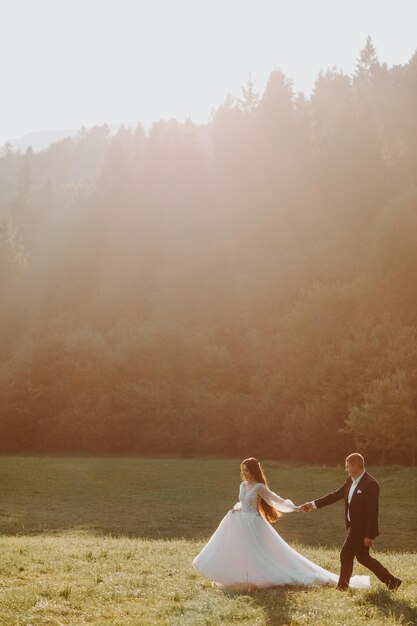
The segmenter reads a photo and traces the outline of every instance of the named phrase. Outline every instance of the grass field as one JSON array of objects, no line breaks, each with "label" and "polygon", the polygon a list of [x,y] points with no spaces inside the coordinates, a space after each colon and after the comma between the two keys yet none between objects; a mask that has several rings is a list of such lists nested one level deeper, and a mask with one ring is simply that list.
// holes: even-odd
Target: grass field
[{"label": "grass field", "polygon": [[[390,592],[372,575],[370,591],[353,591],[343,594],[331,589],[280,588],[245,594],[225,593],[213,587],[192,570],[190,562],[236,499],[239,480],[238,461],[178,459],[87,459],[2,457],[0,461],[0,620],[1,626],[112,624],[123,626],[248,624],[265,625],[304,624],[330,626],[417,624],[417,533],[415,517],[416,470],[409,468],[369,468],[381,485],[381,524],[383,535],[377,540],[377,550],[383,563],[404,579],[402,587],[395,593]],[[338,504],[313,513],[288,515],[275,526],[281,535],[304,554],[328,569],[337,572],[339,563],[338,550],[344,536],[342,511]],[[342,468],[300,467],[270,462],[264,464],[273,490],[298,502],[321,495],[344,481]],[[359,565],[354,573],[365,573]]]}]

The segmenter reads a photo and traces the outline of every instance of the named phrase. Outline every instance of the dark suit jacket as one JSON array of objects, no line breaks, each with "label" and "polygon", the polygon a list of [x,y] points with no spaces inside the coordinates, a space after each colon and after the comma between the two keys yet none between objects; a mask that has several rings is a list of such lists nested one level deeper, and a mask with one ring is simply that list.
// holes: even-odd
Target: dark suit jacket
[{"label": "dark suit jacket", "polygon": [[346,481],[339,489],[320,498],[314,501],[318,509],[328,505],[344,498],[345,506],[345,520],[346,528],[350,528],[354,531],[368,538],[374,538],[379,535],[378,522],[378,515],[379,485],[375,479],[369,474],[366,471],[358,484],[353,494],[349,508],[350,522],[347,515],[348,511],[348,496],[352,482],[352,480],[349,476]]}]

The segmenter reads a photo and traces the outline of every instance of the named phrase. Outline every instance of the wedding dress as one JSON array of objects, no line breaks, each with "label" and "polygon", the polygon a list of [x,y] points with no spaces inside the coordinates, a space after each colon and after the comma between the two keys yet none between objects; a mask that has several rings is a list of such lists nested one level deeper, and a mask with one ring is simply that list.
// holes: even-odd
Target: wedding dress
[{"label": "wedding dress", "polygon": [[[243,589],[284,585],[322,585],[337,586],[338,576],[324,569],[300,554],[286,543],[269,523],[258,513],[258,498],[262,497],[266,502],[280,512],[291,512],[297,509],[291,500],[285,500],[273,492],[262,483],[249,484],[245,481],[240,485],[239,500],[233,510],[228,512],[206,545],[193,561],[193,565],[199,573],[219,586],[230,589]],[[366,588],[370,586],[369,576],[352,576],[349,587],[358,588]]]}]

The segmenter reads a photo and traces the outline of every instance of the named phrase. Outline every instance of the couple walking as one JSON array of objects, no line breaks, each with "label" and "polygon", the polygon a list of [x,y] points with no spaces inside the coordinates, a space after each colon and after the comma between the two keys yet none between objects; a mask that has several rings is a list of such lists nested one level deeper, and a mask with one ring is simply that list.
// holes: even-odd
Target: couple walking
[{"label": "couple walking", "polygon": [[[390,589],[397,589],[402,581],[394,576],[377,560],[368,553],[374,539],[378,534],[378,508],[379,486],[376,480],[366,472],[363,456],[354,452],[346,458],[345,467],[348,476],[345,482],[339,489],[313,501],[296,507],[291,500],[285,500],[270,490],[259,462],[252,457],[241,462],[241,474],[243,481],[240,486],[239,501],[232,510],[228,512],[207,544],[193,562],[193,566],[206,578],[227,589],[244,589],[282,585],[329,585],[343,591],[349,588],[366,588],[370,586],[369,576],[352,576],[354,558],[370,570]],[[348,533],[340,554],[341,565],[339,577],[309,560],[288,545],[271,526],[284,513],[296,511],[307,512],[333,503],[342,499],[345,503],[345,522]]]}]

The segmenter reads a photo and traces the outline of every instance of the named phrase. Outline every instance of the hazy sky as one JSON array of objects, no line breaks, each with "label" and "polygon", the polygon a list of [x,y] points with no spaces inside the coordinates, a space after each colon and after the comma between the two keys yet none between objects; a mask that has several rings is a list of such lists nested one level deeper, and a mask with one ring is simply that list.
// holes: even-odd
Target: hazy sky
[{"label": "hazy sky", "polygon": [[390,65],[407,63],[417,48],[417,0],[0,0],[0,68],[1,86],[0,109],[0,144],[33,131],[56,130],[101,124],[145,122],[172,117],[182,120],[189,116],[196,122],[207,121],[211,110],[223,102],[228,92],[237,97],[250,72],[259,91],[263,91],[268,76],[273,69],[279,68],[294,81],[295,88],[309,94],[320,69],[337,66],[350,73],[369,33],[381,59]]}]

